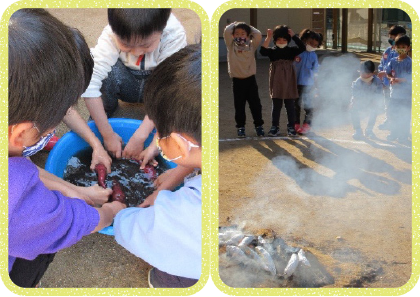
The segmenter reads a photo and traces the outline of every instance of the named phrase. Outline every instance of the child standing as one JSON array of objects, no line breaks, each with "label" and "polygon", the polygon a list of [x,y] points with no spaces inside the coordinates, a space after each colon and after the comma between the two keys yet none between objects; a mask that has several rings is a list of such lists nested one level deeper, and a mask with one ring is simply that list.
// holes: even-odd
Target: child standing
[{"label": "child standing", "polygon": [[392,141],[397,140],[405,144],[409,142],[411,118],[412,94],[412,61],[408,54],[411,45],[410,38],[405,35],[399,35],[395,41],[395,50],[398,54],[398,57],[393,58],[387,65],[385,70],[390,81],[390,93],[389,112],[391,124],[390,125],[390,133],[387,138],[388,140]]},{"label": "child standing", "polygon": [[[184,186],[175,192],[161,190],[149,208],[129,208],[117,215],[114,222],[115,240],[132,253],[148,262],[155,267],[149,273],[149,285],[156,288],[161,287],[171,288],[180,287],[189,287],[195,284],[201,276],[201,175],[197,175],[184,182]],[[201,49],[197,46],[188,46],[168,58],[153,71],[146,84],[144,95],[146,111],[150,118],[155,124],[157,131],[157,144],[164,158],[174,161],[178,166],[201,169]]]},{"label": "child standing", "polygon": [[390,60],[398,56],[398,54],[395,50],[395,40],[398,35],[405,35],[406,33],[405,28],[399,25],[395,25],[390,28],[388,33],[389,37],[388,41],[390,45],[385,51],[382,56],[380,63],[378,67],[378,77],[383,80],[384,86],[384,93],[385,115],[386,117],[384,122],[378,128],[382,130],[388,130],[390,127],[388,119],[389,117],[389,110],[388,105],[389,107],[390,93],[390,84],[388,79],[386,73],[385,69],[388,64]]},{"label": "child standing", "polygon": [[[269,90],[272,101],[272,126],[267,136],[277,136],[279,132],[280,113],[284,101],[288,117],[287,132],[288,136],[296,136],[296,132],[294,127],[295,121],[295,114],[294,103],[298,96],[296,74],[293,65],[293,59],[307,49],[305,45],[294,32],[285,25],[275,27],[274,31],[270,29],[267,30],[267,36],[260,50],[261,55],[268,56],[270,60],[269,81]],[[292,38],[299,47],[287,47]],[[275,46],[271,48],[268,47],[271,39],[273,39]]]},{"label": "child standing", "polygon": [[[92,50],[95,64],[92,79],[88,88],[83,95],[88,109],[104,140],[105,147],[115,158],[122,158],[122,141],[120,136],[114,132],[107,119],[116,109],[118,105],[118,99],[130,103],[143,102],[143,90],[145,82],[152,71],[157,65],[187,44],[185,30],[175,16],[171,14],[171,9],[108,9],[108,23],[98,40],[98,44]],[[127,146],[129,151],[135,147],[142,152],[144,140],[148,137],[154,126],[146,117],[142,124],[138,133],[134,133]],[[131,151],[124,156],[128,158],[140,153]],[[135,145],[130,144],[132,141]]]},{"label": "child standing", "polygon": [[[295,121],[295,131],[300,134],[305,134],[310,131],[313,114],[312,115],[313,107],[312,103],[315,79],[314,77],[319,68],[318,59],[315,50],[322,44],[322,36],[319,34],[309,29],[305,29],[301,31],[299,38],[306,46],[306,51],[305,51],[295,58],[294,63],[297,79],[297,84],[299,99],[295,101],[295,110],[296,114]],[[305,116],[302,127],[300,124],[300,114],[302,105],[305,112]]]},{"label": "child standing", "polygon": [[375,137],[373,130],[376,120],[378,112],[379,103],[382,96],[383,86],[382,81],[374,74],[375,66],[372,61],[368,60],[360,64],[360,77],[352,83],[351,115],[354,130],[353,139],[359,140],[363,138],[360,122],[360,112],[364,110],[369,110],[369,120],[365,132],[365,136],[371,138]]},{"label": "child standing", "polygon": [[[106,203],[100,208],[91,207],[83,200],[66,197],[59,192],[49,190],[40,180],[38,169],[26,156],[32,155],[43,148],[52,136],[54,129],[61,121],[69,108],[76,103],[84,88],[84,81],[88,75],[82,65],[82,60],[71,30],[43,9],[20,9],[13,14],[9,21],[9,49],[9,83],[8,170],[9,174],[8,227],[8,269],[11,280],[17,285],[23,287],[35,287],[51,262],[55,252],[75,244],[84,236],[110,225],[114,216],[126,206],[119,202]],[[106,197],[113,192],[108,188]]]},{"label": "child standing", "polygon": [[256,67],[255,52],[261,42],[262,36],[260,31],[253,27],[243,22],[234,22],[226,27],[224,33],[224,38],[227,48],[228,70],[229,74],[232,79],[232,85],[234,98],[235,118],[238,137],[246,137],[245,130],[246,116],[245,107],[247,101],[251,111],[257,136],[264,136],[262,113],[262,108],[258,92],[258,87],[255,76],[256,72]]}]

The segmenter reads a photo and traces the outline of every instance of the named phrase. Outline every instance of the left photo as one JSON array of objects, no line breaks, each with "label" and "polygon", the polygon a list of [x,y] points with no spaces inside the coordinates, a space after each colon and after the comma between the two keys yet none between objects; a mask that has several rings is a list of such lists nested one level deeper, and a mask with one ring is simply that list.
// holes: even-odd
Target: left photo
[{"label": "left photo", "polygon": [[201,19],[193,10],[181,8],[114,9],[72,8],[37,9],[25,8],[14,11],[8,22],[8,168],[9,175],[8,216],[8,276],[16,286],[24,288],[186,288],[196,285],[201,275],[202,202],[201,197],[201,80],[202,74]]}]

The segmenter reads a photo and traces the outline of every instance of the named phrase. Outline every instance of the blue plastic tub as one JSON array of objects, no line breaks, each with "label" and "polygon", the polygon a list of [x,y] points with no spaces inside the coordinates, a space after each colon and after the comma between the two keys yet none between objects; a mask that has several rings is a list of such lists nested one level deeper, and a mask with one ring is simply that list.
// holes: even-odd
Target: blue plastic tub
[{"label": "blue plastic tub", "polygon": [[[45,169],[49,172],[63,179],[63,176],[69,159],[81,151],[89,148],[89,144],[74,132],[68,132],[61,137],[49,154],[46,162]],[[127,143],[130,138],[140,125],[142,121],[138,120],[121,118],[113,118],[108,120],[109,122],[115,132],[122,137],[123,142]],[[103,139],[98,130],[94,122],[92,120],[87,124],[97,137],[103,142]],[[100,231],[100,233],[111,235],[113,235],[113,227],[111,226]],[[176,164],[165,160],[159,156],[160,160],[165,162],[169,168],[175,168]],[[149,145],[153,139],[154,134],[152,132],[145,142],[145,148]]]}]

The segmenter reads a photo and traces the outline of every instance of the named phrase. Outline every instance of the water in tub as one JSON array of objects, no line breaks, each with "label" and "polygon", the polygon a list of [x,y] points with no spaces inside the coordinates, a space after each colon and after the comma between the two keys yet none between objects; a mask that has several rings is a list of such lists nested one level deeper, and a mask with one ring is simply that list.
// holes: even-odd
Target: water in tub
[{"label": "water in tub", "polygon": [[[137,161],[125,159],[112,159],[111,173],[107,175],[106,182],[107,189],[112,187],[112,180],[115,179],[119,181],[127,198],[127,206],[130,207],[136,206],[143,202],[145,198],[154,192],[154,187],[153,183],[154,179],[168,169],[166,165],[159,160],[159,164],[156,168],[156,176],[152,178],[149,173],[139,169],[140,165]],[[91,147],[78,153],[69,159],[64,175],[63,179],[73,184],[80,186],[91,186],[98,183],[97,176],[95,172],[90,169],[92,151]]]}]

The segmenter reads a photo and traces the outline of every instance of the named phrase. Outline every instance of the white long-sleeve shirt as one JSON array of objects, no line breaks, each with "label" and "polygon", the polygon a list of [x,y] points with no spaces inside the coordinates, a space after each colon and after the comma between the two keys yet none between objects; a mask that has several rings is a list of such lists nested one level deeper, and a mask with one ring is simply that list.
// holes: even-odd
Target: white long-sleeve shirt
[{"label": "white long-sleeve shirt", "polygon": [[202,234],[201,221],[202,206],[201,193],[201,174],[187,181],[182,188],[174,192],[164,190],[160,191],[153,206],[146,208],[131,207],[120,211],[114,219],[114,231],[116,241],[129,251],[160,270],[173,275],[195,279],[199,279],[201,274],[201,238]]},{"label": "white long-sleeve shirt", "polygon": [[136,70],[152,70],[165,59],[187,45],[185,30],[182,25],[173,14],[171,14],[163,31],[159,45],[153,52],[147,53],[143,56],[144,62],[141,66],[138,63],[139,57],[128,53],[122,52],[117,45],[113,31],[109,25],[106,26],[101,34],[95,47],[91,49],[94,60],[94,67],[91,81],[88,88],[82,96],[88,98],[101,96],[100,90],[102,86],[102,82],[108,75],[113,65],[120,59],[126,67]]}]

